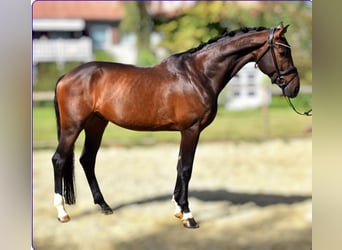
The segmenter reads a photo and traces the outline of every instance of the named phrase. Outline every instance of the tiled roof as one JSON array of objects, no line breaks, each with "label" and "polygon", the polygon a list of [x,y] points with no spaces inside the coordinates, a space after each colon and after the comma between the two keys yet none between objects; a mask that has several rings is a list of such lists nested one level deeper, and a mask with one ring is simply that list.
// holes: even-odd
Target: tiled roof
[{"label": "tiled roof", "polygon": [[[33,4],[33,19],[57,19],[62,18],[66,19],[75,18],[79,18],[87,20],[121,20],[125,14],[125,6],[123,1],[56,1],[36,0]],[[150,1],[148,6],[149,12],[153,15],[164,15],[168,17],[173,17],[179,15],[181,9],[191,7],[197,2],[193,1]]]},{"label": "tiled roof", "polygon": [[43,18],[80,18],[90,20],[120,20],[124,15],[124,7],[122,2],[116,1],[35,1],[32,8],[33,12],[32,14],[34,19]]}]

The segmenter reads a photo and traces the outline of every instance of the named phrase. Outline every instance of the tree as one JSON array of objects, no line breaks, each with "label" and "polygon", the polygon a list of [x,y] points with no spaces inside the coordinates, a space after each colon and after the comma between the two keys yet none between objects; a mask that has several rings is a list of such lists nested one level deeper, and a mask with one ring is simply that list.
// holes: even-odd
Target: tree
[{"label": "tree", "polygon": [[137,58],[137,65],[148,65],[152,64],[156,62],[155,56],[154,56],[150,46],[150,39],[152,31],[153,26],[153,22],[147,10],[149,3],[148,1],[133,1],[125,3],[125,16],[120,25],[120,28],[123,33],[127,33],[132,32],[136,34],[137,38],[137,45],[136,43],[138,53]]}]

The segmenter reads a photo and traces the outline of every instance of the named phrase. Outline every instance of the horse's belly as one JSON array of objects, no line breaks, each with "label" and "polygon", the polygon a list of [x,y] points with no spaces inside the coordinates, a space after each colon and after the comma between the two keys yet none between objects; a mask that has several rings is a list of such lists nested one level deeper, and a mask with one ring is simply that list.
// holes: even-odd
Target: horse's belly
[{"label": "horse's belly", "polygon": [[112,110],[107,109],[100,112],[103,117],[113,123],[121,127],[133,130],[146,131],[169,130],[176,130],[174,119],[170,112],[161,109],[150,107],[147,105],[134,106],[126,105],[128,106],[121,107],[115,106],[117,107],[110,109]]},{"label": "horse's belly", "polygon": [[113,123],[121,127],[128,129],[140,131],[160,131],[165,130],[163,131],[177,130],[176,126],[175,125],[172,121],[168,121],[148,119],[142,119],[141,117],[137,117],[130,119],[126,117],[125,119],[115,119],[109,120]]}]

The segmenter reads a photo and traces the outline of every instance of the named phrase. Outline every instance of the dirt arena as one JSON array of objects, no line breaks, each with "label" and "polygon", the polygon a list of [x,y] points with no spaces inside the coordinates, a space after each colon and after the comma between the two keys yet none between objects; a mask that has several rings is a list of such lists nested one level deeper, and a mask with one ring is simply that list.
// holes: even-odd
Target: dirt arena
[{"label": "dirt arena", "polygon": [[[176,165],[179,145],[162,143],[152,146],[143,146],[102,148],[98,154],[96,172],[102,192],[107,202],[114,210],[113,215],[104,215],[100,212],[99,207],[94,205],[89,187],[80,164],[76,161],[75,173],[77,192],[77,204],[66,208],[71,217],[71,221],[64,224],[58,222],[56,218],[57,213],[53,205],[53,169],[51,163],[52,150],[35,151],[33,157],[33,247],[37,250],[71,249],[76,250],[136,249],[141,250],[183,250],[307,250],[311,249],[312,203],[312,143],[311,138],[285,140],[273,140],[260,143],[248,142],[224,142],[200,143],[197,150],[192,178],[190,184],[190,207],[196,219],[201,224],[199,229],[191,230],[183,228],[180,221],[173,216],[174,208],[171,198],[176,177]],[[80,152],[76,151],[75,159],[79,158]]]}]

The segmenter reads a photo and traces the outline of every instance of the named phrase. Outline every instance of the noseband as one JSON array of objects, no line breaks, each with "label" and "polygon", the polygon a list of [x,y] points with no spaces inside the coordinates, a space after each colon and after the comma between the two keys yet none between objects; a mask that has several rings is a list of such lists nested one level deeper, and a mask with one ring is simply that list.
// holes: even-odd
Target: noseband
[{"label": "noseband", "polygon": [[[272,83],[277,83],[279,87],[283,89],[297,76],[298,72],[296,67],[293,67],[287,70],[283,71],[280,70],[277,61],[274,50],[274,45],[278,45],[283,46],[288,48],[292,48],[290,46],[282,43],[274,42],[273,41],[274,36],[275,28],[271,28],[269,32],[268,41],[268,46],[267,48],[257,60],[255,64],[256,67],[258,63],[266,53],[270,50],[271,52],[272,57],[273,61],[276,71],[277,76],[275,80],[272,80]],[[296,73],[296,75],[288,81],[287,81],[282,77],[287,75],[295,73]]]}]

